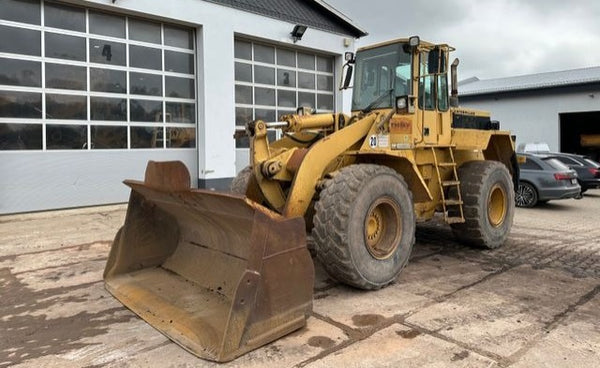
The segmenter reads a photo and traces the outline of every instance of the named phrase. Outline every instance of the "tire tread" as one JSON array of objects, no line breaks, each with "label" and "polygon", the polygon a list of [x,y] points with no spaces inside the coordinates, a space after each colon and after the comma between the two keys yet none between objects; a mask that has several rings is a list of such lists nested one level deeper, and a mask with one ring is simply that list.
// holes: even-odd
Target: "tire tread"
[{"label": "tire tread", "polygon": [[[463,201],[463,211],[465,222],[452,224],[451,227],[456,238],[463,242],[475,246],[493,249],[502,245],[492,241],[485,230],[485,221],[487,221],[487,213],[481,209],[487,206],[481,206],[481,200],[487,200],[481,194],[487,178],[497,170],[502,170],[509,179],[510,175],[505,165],[496,161],[470,161],[462,165],[458,170],[458,176],[460,180],[461,194]],[[509,212],[514,205],[514,191],[512,187],[512,181],[508,180],[511,193],[507,193]],[[512,212],[507,214],[507,220],[512,222]]]},{"label": "tire tread", "polygon": [[[395,278],[383,284],[375,284],[365,279],[354,266],[352,256],[348,247],[347,230],[350,225],[350,218],[353,200],[358,194],[365,182],[378,175],[390,175],[396,177],[404,187],[408,188],[403,178],[395,171],[389,167],[372,164],[357,164],[345,167],[336,172],[326,181],[320,194],[320,198],[315,205],[314,227],[312,233],[315,243],[317,256],[331,276],[337,280],[356,287],[369,290],[379,289],[388,285],[393,282]],[[414,231],[412,235],[411,246],[415,243]],[[410,196],[412,203],[412,193],[406,189]]]}]

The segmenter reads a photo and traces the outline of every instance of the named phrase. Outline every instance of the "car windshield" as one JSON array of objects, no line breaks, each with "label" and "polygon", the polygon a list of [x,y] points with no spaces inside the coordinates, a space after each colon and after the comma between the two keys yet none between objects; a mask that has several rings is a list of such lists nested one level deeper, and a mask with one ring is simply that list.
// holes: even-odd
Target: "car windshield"
[{"label": "car windshield", "polygon": [[584,158],[584,161],[588,163],[590,165],[595,168],[600,168],[600,163],[597,162],[590,159]]},{"label": "car windshield", "polygon": [[570,168],[555,158],[547,158],[543,160],[547,163],[552,167],[557,170],[562,171],[568,171],[571,169]]},{"label": "car windshield", "polygon": [[383,96],[389,96],[389,98],[384,99],[374,107],[384,108],[388,108],[393,106],[395,96],[410,95],[411,67],[411,54],[404,51],[404,43],[397,43],[357,52],[356,59],[356,70],[354,78],[354,82],[352,106],[352,111],[362,110]]}]

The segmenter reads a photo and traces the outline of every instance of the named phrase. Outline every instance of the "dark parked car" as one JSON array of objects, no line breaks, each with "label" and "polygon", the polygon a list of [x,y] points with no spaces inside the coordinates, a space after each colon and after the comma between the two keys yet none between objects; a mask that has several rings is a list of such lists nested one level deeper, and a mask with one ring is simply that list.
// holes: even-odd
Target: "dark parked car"
[{"label": "dark parked car", "polygon": [[577,178],[581,188],[581,193],[583,193],[589,189],[600,188],[600,164],[590,159],[580,155],[565,153],[545,153],[544,157],[551,157],[555,158],[577,172]]},{"label": "dark parked car", "polygon": [[581,188],[577,181],[577,175],[575,171],[570,169],[554,157],[548,157],[529,154],[519,154],[521,157],[519,165],[520,167],[520,173],[519,184],[515,198],[517,207],[532,207],[539,203],[544,203],[550,200],[573,198],[580,198],[580,194]]}]

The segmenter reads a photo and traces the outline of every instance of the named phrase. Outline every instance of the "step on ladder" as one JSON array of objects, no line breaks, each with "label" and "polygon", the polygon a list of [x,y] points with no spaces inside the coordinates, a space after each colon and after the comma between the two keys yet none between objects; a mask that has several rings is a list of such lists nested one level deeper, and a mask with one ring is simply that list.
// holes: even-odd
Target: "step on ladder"
[{"label": "step on ladder", "polygon": [[[465,222],[463,210],[463,203],[460,188],[460,181],[458,178],[456,164],[453,152],[453,146],[439,146],[435,147],[431,147],[439,185],[440,189],[441,200],[445,221],[449,224]],[[438,149],[442,151],[447,151],[450,158],[450,162],[438,162],[436,151]],[[444,189],[454,187],[456,188],[454,198],[447,198]],[[441,170],[451,169],[451,175],[449,180],[442,180]],[[449,210],[452,211],[452,216],[449,215]]]}]

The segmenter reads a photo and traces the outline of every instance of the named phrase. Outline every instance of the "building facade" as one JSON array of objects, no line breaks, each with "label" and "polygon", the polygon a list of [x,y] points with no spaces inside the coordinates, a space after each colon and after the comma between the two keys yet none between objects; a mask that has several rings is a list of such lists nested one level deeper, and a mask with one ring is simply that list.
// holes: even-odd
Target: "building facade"
[{"label": "building facade", "polygon": [[[147,160],[181,160],[189,169],[194,187],[225,189],[233,176],[248,163],[248,142],[245,138],[233,139],[235,130],[254,118],[272,121],[300,106],[309,106],[320,112],[341,111],[344,98],[334,85],[339,80],[344,51],[354,51],[354,40],[366,33],[322,1],[219,1],[181,0],[168,2],[157,0],[98,0],[84,1],[4,0],[0,9],[0,214],[125,202],[129,191],[121,182],[125,179],[142,179]],[[299,40],[290,34],[296,25],[308,27]]]},{"label": "building facade", "polygon": [[578,69],[485,80],[472,78],[459,83],[460,105],[490,111],[494,120],[499,120],[501,128],[510,130],[516,137],[517,143],[546,142],[553,151],[587,154],[597,157],[599,148],[587,147],[582,142],[581,135],[600,136],[600,67]]}]

